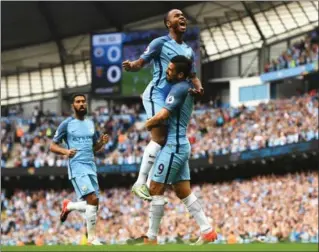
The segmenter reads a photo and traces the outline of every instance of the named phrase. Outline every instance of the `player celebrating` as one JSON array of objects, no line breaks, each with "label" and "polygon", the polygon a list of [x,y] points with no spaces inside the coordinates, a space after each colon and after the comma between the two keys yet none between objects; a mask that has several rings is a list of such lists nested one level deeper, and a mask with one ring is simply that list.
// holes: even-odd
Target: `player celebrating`
[{"label": "player celebrating", "polygon": [[[154,60],[154,68],[153,79],[147,87],[143,94],[143,104],[147,114],[148,118],[150,118],[160,111],[165,104],[165,100],[172,86],[166,81],[165,72],[170,61],[175,55],[183,55],[192,60],[192,73],[190,76],[191,81],[195,87],[190,90],[193,94],[203,94],[203,89],[200,81],[196,76],[194,58],[194,52],[188,45],[184,43],[182,38],[187,29],[187,21],[182,12],[176,8],[168,12],[164,19],[164,23],[169,31],[168,35],[157,38],[152,41],[138,60],[132,62],[128,61],[123,61],[123,66],[126,71],[138,71],[146,64]],[[167,127],[164,123],[151,129],[151,141],[146,147],[143,156],[138,178],[134,185],[133,184],[132,192],[143,199],[152,200],[147,187],[145,184],[148,175],[157,155],[161,148],[165,145],[167,133]]]},{"label": "player celebrating", "polygon": [[[72,202],[66,198],[62,203],[62,211],[60,217],[61,222],[64,222],[71,211],[76,210],[85,213],[88,237],[88,243],[94,245],[102,245],[96,237],[96,221],[97,217],[99,188],[97,177],[97,171],[94,159],[94,153],[100,150],[108,141],[108,135],[104,134],[98,140],[93,121],[85,118],[87,111],[86,97],[82,94],[75,94],[72,99],[72,105],[74,112],[74,116],[66,119],[60,124],[54,136],[50,149],[53,153],[69,156],[68,170],[69,178],[73,184],[77,197],[85,201]],[[63,140],[66,144],[67,148],[60,147],[59,145]]]},{"label": "player celebrating", "polygon": [[195,244],[198,245],[216,240],[217,235],[207,219],[200,203],[196,196],[192,193],[190,185],[190,173],[188,160],[190,155],[191,148],[186,134],[193,108],[193,97],[187,93],[192,84],[185,80],[191,72],[191,63],[185,56],[176,56],[171,61],[166,72],[167,80],[173,84],[172,88],[166,99],[164,107],[154,116],[146,122],[146,128],[149,130],[161,124],[169,118],[168,136],[166,144],[161,151],[152,170],[152,178],[150,186],[150,194],[153,198],[151,202],[150,209],[149,229],[144,243],[156,243],[160,223],[164,213],[164,193],[166,184],[172,184],[177,197],[181,199],[200,227],[201,235]]}]

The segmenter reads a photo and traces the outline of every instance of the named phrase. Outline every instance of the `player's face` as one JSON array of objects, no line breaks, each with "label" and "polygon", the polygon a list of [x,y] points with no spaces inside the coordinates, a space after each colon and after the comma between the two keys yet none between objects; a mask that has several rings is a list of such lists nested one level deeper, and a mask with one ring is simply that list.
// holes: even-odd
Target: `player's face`
[{"label": "player's face", "polygon": [[183,73],[181,73],[177,74],[176,70],[176,66],[172,63],[169,63],[168,67],[166,71],[166,78],[168,82],[172,83],[176,83],[180,81],[183,77]]},{"label": "player's face", "polygon": [[173,29],[175,32],[182,33],[186,32],[187,26],[187,20],[184,15],[183,12],[177,9],[170,11],[170,12],[168,16],[168,27]]},{"label": "player's face", "polygon": [[77,98],[76,96],[72,105],[75,112],[77,114],[81,116],[83,116],[87,114],[87,105],[85,97],[81,96],[77,96]]}]

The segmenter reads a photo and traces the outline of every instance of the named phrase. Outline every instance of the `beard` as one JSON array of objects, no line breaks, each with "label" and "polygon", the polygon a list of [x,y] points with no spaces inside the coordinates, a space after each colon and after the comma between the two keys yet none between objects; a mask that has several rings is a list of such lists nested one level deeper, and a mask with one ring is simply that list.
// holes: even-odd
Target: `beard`
[{"label": "beard", "polygon": [[77,110],[75,108],[75,112],[78,116],[82,116],[81,117],[86,115],[87,113],[87,108],[84,108],[84,110],[79,110],[81,109]]}]

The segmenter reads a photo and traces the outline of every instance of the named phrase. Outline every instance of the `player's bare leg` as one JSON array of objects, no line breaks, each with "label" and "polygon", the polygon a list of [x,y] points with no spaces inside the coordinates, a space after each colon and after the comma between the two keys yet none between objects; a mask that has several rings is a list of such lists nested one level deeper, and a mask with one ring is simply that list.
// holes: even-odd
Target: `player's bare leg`
[{"label": "player's bare leg", "polygon": [[87,204],[86,207],[85,216],[87,225],[88,243],[90,245],[102,245],[96,236],[96,227],[97,213],[99,200],[95,193],[92,193],[85,196],[84,197],[85,200]]},{"label": "player's bare leg", "polygon": [[178,198],[180,198],[183,202],[187,208],[190,214],[193,216],[197,223],[200,227],[201,235],[197,242],[191,245],[201,245],[210,242],[212,242],[217,239],[217,234],[213,229],[208,220],[197,197],[192,193],[190,185],[190,181],[181,181],[173,185],[174,190]]},{"label": "player's bare leg", "polygon": [[140,198],[144,200],[152,201],[152,198],[147,187],[146,182],[147,178],[150,173],[152,167],[154,163],[158,153],[162,147],[166,144],[167,130],[167,125],[161,125],[156,127],[151,130],[151,140],[145,149],[143,156],[141,165],[137,181],[135,183],[132,188],[132,192]]}]

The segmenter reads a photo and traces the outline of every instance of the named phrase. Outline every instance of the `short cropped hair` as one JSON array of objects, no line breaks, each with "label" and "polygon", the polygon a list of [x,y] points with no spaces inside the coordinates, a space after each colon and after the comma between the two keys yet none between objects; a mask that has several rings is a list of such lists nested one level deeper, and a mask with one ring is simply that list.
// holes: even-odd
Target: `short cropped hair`
[{"label": "short cropped hair", "polygon": [[192,68],[192,61],[186,57],[181,55],[177,55],[171,59],[171,63],[172,63],[175,65],[177,74],[182,73],[180,72],[184,73],[185,78],[191,77],[190,76]]},{"label": "short cropped hair", "polygon": [[81,93],[75,93],[77,94],[73,94],[71,99],[73,100],[71,100],[73,105],[74,102],[76,97],[80,96],[85,98],[86,101],[86,97],[85,94]]},{"label": "short cropped hair", "polygon": [[164,19],[164,24],[167,29],[168,29],[167,23],[168,19],[168,16],[170,11],[169,11],[165,14]]}]

